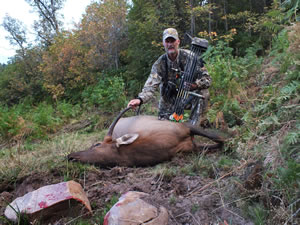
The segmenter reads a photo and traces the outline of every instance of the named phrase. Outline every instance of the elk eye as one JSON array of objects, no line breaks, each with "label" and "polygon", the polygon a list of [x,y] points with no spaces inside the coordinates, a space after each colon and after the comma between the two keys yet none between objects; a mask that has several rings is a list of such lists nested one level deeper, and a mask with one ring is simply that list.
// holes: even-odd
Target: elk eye
[{"label": "elk eye", "polygon": [[101,146],[101,145],[100,141],[99,143],[97,143],[93,146],[96,147]]}]

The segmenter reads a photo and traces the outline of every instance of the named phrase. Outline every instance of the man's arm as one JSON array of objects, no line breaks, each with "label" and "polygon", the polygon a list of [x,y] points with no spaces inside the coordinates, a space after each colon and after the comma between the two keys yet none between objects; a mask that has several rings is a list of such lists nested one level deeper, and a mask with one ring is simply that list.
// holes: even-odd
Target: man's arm
[{"label": "man's arm", "polygon": [[162,81],[162,77],[159,75],[160,71],[159,67],[161,64],[161,56],[153,65],[149,76],[143,87],[142,92],[139,93],[137,98],[132,100],[128,103],[128,107],[129,106],[135,107],[147,102],[148,101],[153,97],[155,91],[161,82]]}]

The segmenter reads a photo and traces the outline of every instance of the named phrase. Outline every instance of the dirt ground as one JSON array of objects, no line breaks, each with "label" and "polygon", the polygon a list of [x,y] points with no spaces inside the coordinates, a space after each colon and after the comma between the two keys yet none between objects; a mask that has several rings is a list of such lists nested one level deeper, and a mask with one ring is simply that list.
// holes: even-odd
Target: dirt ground
[{"label": "dirt ground", "polygon": [[[156,205],[161,205],[168,209],[169,215],[169,221],[168,225],[198,225],[219,224],[250,225],[254,224],[244,218],[239,208],[234,204],[225,204],[221,186],[215,184],[207,187],[200,191],[206,185],[215,180],[215,177],[210,178],[204,177],[200,174],[190,175],[154,172],[153,168],[137,168],[115,167],[111,169],[93,169],[85,172],[83,176],[77,180],[84,188],[91,203],[94,215],[84,219],[89,221],[89,224],[99,224],[96,215],[104,211],[112,198],[116,198],[128,191],[138,191],[150,194],[149,200]],[[64,179],[59,169],[55,169],[47,174],[38,174],[34,173],[30,176],[21,178],[13,184],[0,184],[0,216],[0,224],[5,223],[3,218],[6,205],[14,199],[38,188],[47,185],[62,182]],[[164,164],[166,168],[181,167],[188,164],[191,159],[186,155],[179,155],[171,161]],[[77,221],[72,218],[61,218],[50,224],[78,224],[78,219]]]}]

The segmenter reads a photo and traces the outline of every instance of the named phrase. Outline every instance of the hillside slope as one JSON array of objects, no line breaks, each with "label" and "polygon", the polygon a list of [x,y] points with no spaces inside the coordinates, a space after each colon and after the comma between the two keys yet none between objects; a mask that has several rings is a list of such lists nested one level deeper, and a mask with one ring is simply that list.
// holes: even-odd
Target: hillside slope
[{"label": "hillside slope", "polygon": [[[109,170],[100,169],[96,167],[66,161],[66,154],[87,148],[103,137],[105,131],[90,133],[80,132],[64,133],[48,141],[28,146],[18,146],[0,150],[0,224],[9,224],[3,215],[7,203],[27,192],[45,185],[73,179],[81,183],[87,193],[95,214],[89,218],[54,218],[53,224],[101,224],[105,213],[121,194],[130,190],[141,191],[151,194],[153,202],[164,206],[168,209],[170,216],[169,224],[236,224],[300,224],[299,212],[300,158],[299,152],[300,146],[299,96],[300,88],[300,24],[298,23],[280,33],[274,42],[268,56],[257,58],[255,48],[250,48],[248,54],[243,58],[229,60],[225,56],[222,60],[227,60],[227,65],[222,61],[219,64],[211,60],[209,68],[216,84],[212,89],[212,104],[207,116],[211,124],[220,128],[229,130],[235,136],[226,142],[224,149],[213,152],[203,152],[177,156],[172,161],[147,168],[135,168],[115,167]],[[226,74],[220,78],[221,65]]]}]

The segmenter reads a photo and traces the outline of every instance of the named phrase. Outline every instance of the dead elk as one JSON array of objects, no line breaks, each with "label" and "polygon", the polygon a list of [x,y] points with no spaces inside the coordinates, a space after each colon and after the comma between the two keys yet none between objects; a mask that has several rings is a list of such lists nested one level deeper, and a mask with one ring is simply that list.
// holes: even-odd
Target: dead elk
[{"label": "dead elk", "polygon": [[169,121],[162,121],[153,116],[134,116],[120,119],[123,114],[131,108],[127,108],[121,112],[111,125],[103,141],[92,146],[87,150],[69,154],[67,159],[87,163],[96,164],[102,167],[125,166],[131,167],[136,166],[150,166],[169,160],[179,152],[190,152],[199,150],[204,147],[193,141],[193,135],[199,135],[208,138],[217,143],[208,146],[208,148],[215,148],[219,147],[223,144],[224,139],[218,135],[187,123],[177,123]]}]

